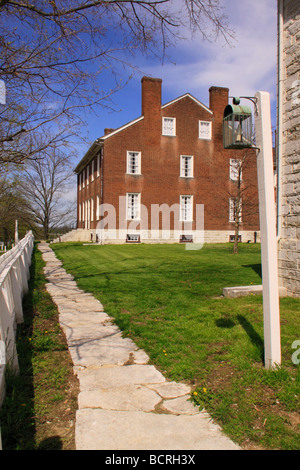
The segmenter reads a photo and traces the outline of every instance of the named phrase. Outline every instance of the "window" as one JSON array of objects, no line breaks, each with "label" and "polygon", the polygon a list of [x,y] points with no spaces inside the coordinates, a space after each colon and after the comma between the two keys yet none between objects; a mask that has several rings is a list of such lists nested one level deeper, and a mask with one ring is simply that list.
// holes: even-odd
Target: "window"
[{"label": "window", "polygon": [[134,242],[136,243],[140,243],[140,235],[138,234],[127,234],[126,238],[126,242],[131,243],[129,242],[134,243]]},{"label": "window", "polygon": [[139,220],[140,216],[140,194],[138,193],[128,193],[127,196],[127,220]]},{"label": "window", "polygon": [[85,170],[83,170],[82,175],[82,188],[85,188]]},{"label": "window", "polygon": [[127,153],[127,173],[130,174],[135,174],[140,175],[141,173],[141,152],[129,151]]},{"label": "window", "polygon": [[89,179],[90,171],[89,164],[86,169],[86,179],[87,177],[86,181],[87,187],[89,184]]},{"label": "window", "polygon": [[176,134],[176,120],[175,118],[163,117],[163,125],[162,134],[166,136],[175,136]]},{"label": "window", "polygon": [[77,221],[81,222],[82,218],[81,214],[81,210],[82,208],[80,203],[79,206],[79,211],[78,218],[79,220]]},{"label": "window", "polygon": [[242,203],[241,199],[235,198],[234,197],[229,199],[229,222],[233,223],[236,219],[236,214],[239,214],[239,222],[242,222]]},{"label": "window", "polygon": [[[229,242],[231,243],[235,241],[235,235],[229,235]],[[240,235],[238,235],[238,242],[242,242],[242,236]]]},{"label": "window", "polygon": [[242,180],[242,175],[241,160],[237,159],[230,159],[230,179],[234,181]]},{"label": "window", "polygon": [[81,172],[78,176],[79,180],[79,192],[81,189],[81,183],[82,177]]},{"label": "window", "polygon": [[97,177],[101,176],[100,175],[100,154],[98,154],[97,157]]},{"label": "window", "polygon": [[94,160],[92,161],[91,172],[91,181],[94,181]]},{"label": "window", "polygon": [[181,196],[180,197],[180,213],[181,221],[192,221],[193,213],[193,209],[192,211],[193,205],[193,197],[189,195],[188,196],[184,195],[183,195]]},{"label": "window", "polygon": [[199,121],[199,138],[202,139],[207,140],[211,140],[212,129],[211,126],[212,123],[209,121]]},{"label": "window", "polygon": [[181,235],[180,238],[180,243],[193,243],[193,235]]},{"label": "window", "polygon": [[193,177],[193,156],[183,155],[181,155],[180,174],[181,177],[189,178]]}]

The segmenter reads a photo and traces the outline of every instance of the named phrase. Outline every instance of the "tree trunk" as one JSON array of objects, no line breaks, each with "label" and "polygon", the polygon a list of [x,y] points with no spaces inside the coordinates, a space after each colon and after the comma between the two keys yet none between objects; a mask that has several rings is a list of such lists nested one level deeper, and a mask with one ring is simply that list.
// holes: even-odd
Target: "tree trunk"
[{"label": "tree trunk", "polygon": [[235,225],[235,229],[234,246],[234,254],[237,254],[238,252],[238,245],[239,229],[239,218],[240,217],[236,216]]}]

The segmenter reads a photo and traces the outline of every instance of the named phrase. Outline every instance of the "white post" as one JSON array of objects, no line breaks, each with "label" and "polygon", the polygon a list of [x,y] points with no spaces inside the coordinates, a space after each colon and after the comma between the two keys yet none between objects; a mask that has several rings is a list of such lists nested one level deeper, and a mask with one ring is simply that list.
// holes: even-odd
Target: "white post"
[{"label": "white post", "polygon": [[15,220],[15,244],[16,246],[19,241],[18,230],[18,220]]},{"label": "white post", "polygon": [[257,161],[259,203],[261,242],[263,294],[264,325],[265,367],[268,369],[272,369],[281,364],[280,316],[279,309],[278,264],[277,253],[275,196],[273,178],[273,157],[270,104],[270,95],[266,92],[257,92],[255,96],[257,100],[257,111],[255,117],[256,144],[259,149]]}]

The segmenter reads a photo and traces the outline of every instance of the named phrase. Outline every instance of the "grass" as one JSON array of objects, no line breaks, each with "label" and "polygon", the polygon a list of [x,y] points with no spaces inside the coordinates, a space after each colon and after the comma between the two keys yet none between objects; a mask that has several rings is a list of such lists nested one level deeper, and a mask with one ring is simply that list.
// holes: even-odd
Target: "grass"
[{"label": "grass", "polygon": [[280,299],[281,321],[282,366],[272,373],[264,369],[263,315],[262,297],[253,295],[236,299],[222,298],[222,287],[240,285],[261,284],[260,245],[240,245],[239,254],[232,255],[232,244],[216,245],[207,245],[200,251],[189,251],[182,245],[151,245],[83,246],[79,243],[52,244],[57,257],[63,260],[65,269],[74,275],[79,287],[94,294],[104,305],[107,313],[114,317],[125,336],[131,337],[138,346],[146,350],[151,360],[170,380],[183,381],[191,384],[193,389],[191,399],[201,407],[205,407],[231,438],[247,449],[300,449],[300,420],[299,407],[300,385],[300,367],[292,363],[292,343],[300,338],[299,299],[285,298]]},{"label": "grass", "polygon": [[24,323],[18,326],[17,348],[20,371],[19,375],[11,375],[8,369],[6,376],[6,397],[0,411],[2,442],[3,450],[71,450],[75,448],[74,441],[74,426],[77,403],[78,386],[73,371],[73,366],[68,352],[66,340],[59,326],[57,309],[46,290],[43,269],[44,264],[41,253],[35,248],[32,260],[29,290],[23,301]]}]

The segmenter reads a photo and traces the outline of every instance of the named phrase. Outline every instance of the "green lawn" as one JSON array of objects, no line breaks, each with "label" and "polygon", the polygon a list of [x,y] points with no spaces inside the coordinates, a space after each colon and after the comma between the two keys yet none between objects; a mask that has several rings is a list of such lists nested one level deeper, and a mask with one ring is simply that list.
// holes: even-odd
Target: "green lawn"
[{"label": "green lawn", "polygon": [[237,299],[222,298],[222,287],[240,285],[261,284],[260,245],[241,244],[237,256],[232,253],[232,244],[216,245],[205,245],[202,250],[194,251],[186,250],[184,245],[113,245],[98,246],[70,243],[51,245],[58,258],[62,259],[66,270],[74,275],[79,287],[94,294],[104,305],[107,313],[113,316],[125,335],[129,336],[148,353],[150,359],[169,379],[188,382],[193,385],[192,400],[205,407],[222,426],[225,432],[246,448],[300,449],[300,418],[299,407],[300,385],[300,367],[292,363],[292,343],[300,337],[300,300],[290,298],[281,299],[282,368],[270,373],[266,371],[263,364],[263,318],[262,297],[252,295]]}]

